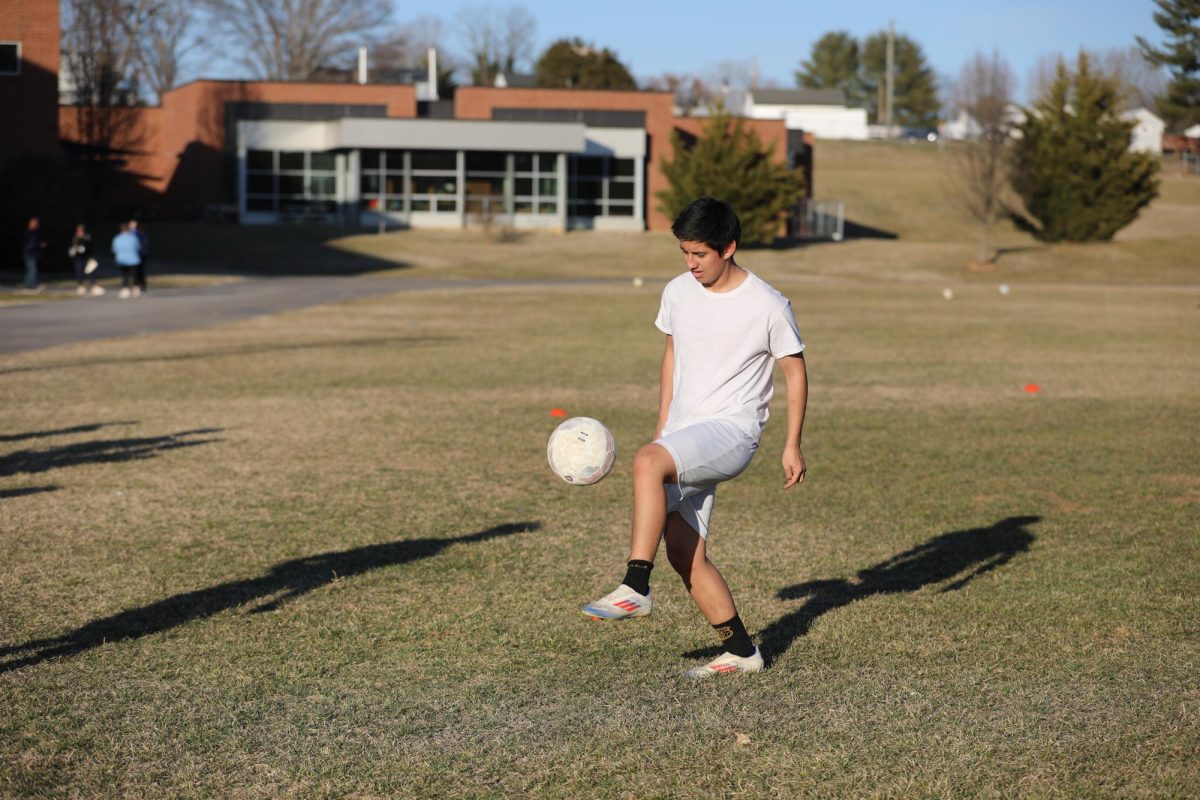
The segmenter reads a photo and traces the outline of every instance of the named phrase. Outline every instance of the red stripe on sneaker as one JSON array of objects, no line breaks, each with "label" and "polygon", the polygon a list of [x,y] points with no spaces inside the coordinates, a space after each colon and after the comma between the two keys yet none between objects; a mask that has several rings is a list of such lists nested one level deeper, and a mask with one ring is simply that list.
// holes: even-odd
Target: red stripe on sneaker
[{"label": "red stripe on sneaker", "polygon": [[627,611],[633,611],[640,608],[640,604],[628,599],[624,599],[613,604],[614,606]]},{"label": "red stripe on sneaker", "polygon": [[714,672],[723,673],[737,671],[737,667],[733,665],[720,665],[711,667]]}]

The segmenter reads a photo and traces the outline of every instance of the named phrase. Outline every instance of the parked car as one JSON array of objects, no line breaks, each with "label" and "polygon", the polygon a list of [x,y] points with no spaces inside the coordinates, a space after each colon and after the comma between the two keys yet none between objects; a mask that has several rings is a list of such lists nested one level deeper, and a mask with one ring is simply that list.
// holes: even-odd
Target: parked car
[{"label": "parked car", "polygon": [[937,129],[932,127],[905,127],[900,134],[900,139],[906,141],[921,141],[936,142],[939,137],[939,133]]}]

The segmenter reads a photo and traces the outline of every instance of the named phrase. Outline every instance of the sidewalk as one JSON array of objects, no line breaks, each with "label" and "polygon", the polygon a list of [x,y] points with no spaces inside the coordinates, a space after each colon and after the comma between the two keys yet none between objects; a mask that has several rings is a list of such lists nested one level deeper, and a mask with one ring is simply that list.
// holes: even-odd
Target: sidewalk
[{"label": "sidewalk", "polygon": [[341,277],[302,277],[252,278],[200,288],[156,289],[140,297],[122,300],[112,291],[103,296],[41,302],[17,305],[0,307],[0,355],[46,348],[77,342],[202,327],[312,306],[395,292],[427,289],[612,283],[608,280],[444,280],[353,276]]}]

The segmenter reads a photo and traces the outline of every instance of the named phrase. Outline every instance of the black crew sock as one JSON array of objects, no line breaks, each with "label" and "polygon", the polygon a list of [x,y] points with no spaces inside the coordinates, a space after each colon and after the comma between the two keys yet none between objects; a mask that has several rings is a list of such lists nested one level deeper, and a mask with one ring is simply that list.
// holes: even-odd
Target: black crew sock
[{"label": "black crew sock", "polygon": [[733,618],[723,623],[713,625],[725,651],[744,658],[753,655],[755,649],[739,616],[735,614]]},{"label": "black crew sock", "polygon": [[649,595],[649,576],[654,564],[648,561],[635,559],[627,562],[627,571],[622,583],[644,596]]}]

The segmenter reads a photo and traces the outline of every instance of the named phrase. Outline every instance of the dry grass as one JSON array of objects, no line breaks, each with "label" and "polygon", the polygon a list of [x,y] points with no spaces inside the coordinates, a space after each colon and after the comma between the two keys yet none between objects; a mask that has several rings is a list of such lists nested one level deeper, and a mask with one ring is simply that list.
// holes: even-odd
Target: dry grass
[{"label": "dry grass", "polygon": [[[657,290],[625,286],[407,293],[196,331],[73,346],[0,358],[7,408],[0,432],[0,661],[0,796],[382,797],[1184,796],[1200,782],[1195,579],[1200,398],[1196,292],[1029,286],[1005,298],[987,286],[964,286],[949,304],[921,280],[867,285],[785,279],[811,348],[810,480],[798,491],[780,492],[778,418],[751,470],[721,491],[712,548],[773,663],[759,676],[688,686],[677,675],[711,646],[711,634],[663,562],[655,575],[659,602],[652,618],[612,627],[588,622],[575,609],[617,579],[627,532],[629,458],[652,427],[659,339],[651,327]],[[564,486],[543,464],[553,405],[606,420],[622,445],[614,476],[588,490]]]}]

